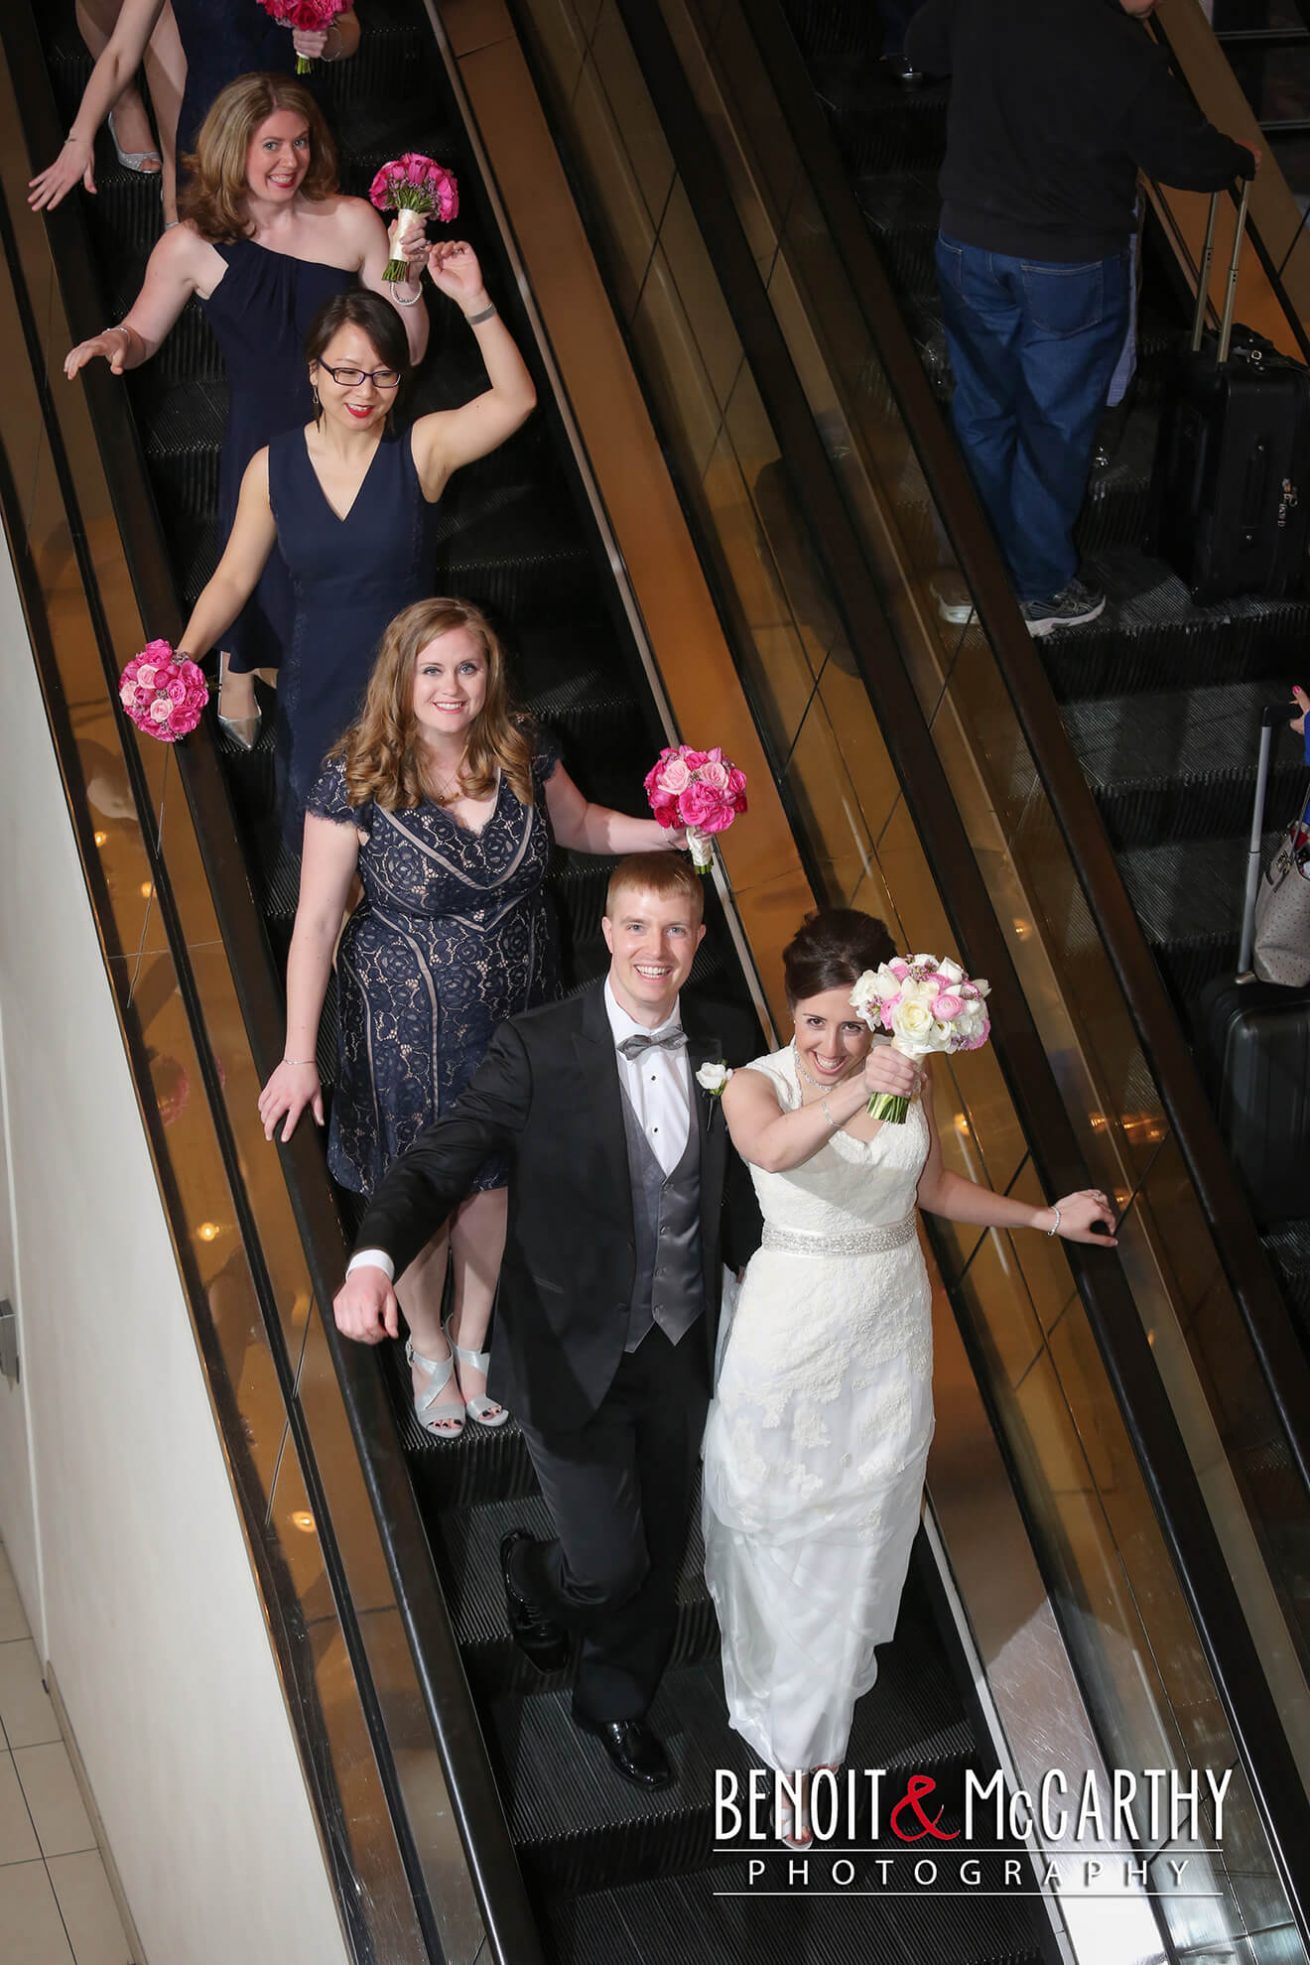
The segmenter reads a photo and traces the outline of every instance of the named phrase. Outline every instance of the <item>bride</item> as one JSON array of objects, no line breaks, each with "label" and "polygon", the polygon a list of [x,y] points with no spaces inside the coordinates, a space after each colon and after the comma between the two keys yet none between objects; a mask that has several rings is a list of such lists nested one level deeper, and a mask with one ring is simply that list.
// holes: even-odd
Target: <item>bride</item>
[{"label": "bride", "polygon": [[[944,1169],[925,1088],[926,1071],[875,1038],[848,1000],[856,978],[896,952],[883,922],[843,908],[811,915],[784,953],[786,995],[796,1026],[792,1043],[733,1075],[722,1100],[733,1143],[749,1165],[765,1220],[763,1243],[747,1268],[726,1342],[703,1449],[706,1578],[721,1625],[724,1686],[733,1727],[796,1792],[779,1802],[778,1832],[792,1849],[810,1846],[805,1774],[844,1758],[855,1703],[876,1680],[875,1646],[891,1639],[917,1527],[932,1423],[930,1287],[916,1232],[916,1208],[983,1227],[1025,1228],[1113,1247],[1113,1212],[1102,1193],[1084,1190],[1043,1209],[996,1194]],[[865,1110],[876,1090],[912,1096],[905,1124],[879,1124]]]}]

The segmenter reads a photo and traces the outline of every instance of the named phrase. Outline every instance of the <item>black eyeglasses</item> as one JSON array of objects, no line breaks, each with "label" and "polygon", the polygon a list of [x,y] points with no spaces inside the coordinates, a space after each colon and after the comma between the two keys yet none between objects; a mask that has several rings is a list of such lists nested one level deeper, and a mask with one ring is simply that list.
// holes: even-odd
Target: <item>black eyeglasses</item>
[{"label": "black eyeglasses", "polygon": [[383,367],[371,371],[352,366],[341,366],[333,367],[326,364],[319,364],[337,385],[347,388],[359,386],[366,381],[371,381],[379,390],[391,390],[398,386],[402,378],[400,373],[393,368]]}]

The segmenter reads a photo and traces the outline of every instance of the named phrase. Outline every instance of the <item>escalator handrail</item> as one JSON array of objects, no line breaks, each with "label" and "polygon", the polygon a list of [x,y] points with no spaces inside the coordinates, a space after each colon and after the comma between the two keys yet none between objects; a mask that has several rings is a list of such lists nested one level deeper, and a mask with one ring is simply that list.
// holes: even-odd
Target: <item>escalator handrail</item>
[{"label": "escalator handrail", "polygon": [[[1078,1144],[1052,1069],[1027,1007],[916,694],[890,633],[859,540],[741,222],[721,157],[659,9],[642,0],[618,0],[618,7],[749,366],[824,562],[868,691],[931,865],[952,868],[951,886],[941,893],[968,958],[993,975],[997,1052],[1040,1174],[1081,1167]],[[1310,1907],[1300,1876],[1310,1804],[1211,1518],[1123,1271],[1111,1256],[1068,1242],[1064,1248],[1261,1813],[1288,1900],[1303,1937],[1310,1937]]]},{"label": "escalator handrail", "polygon": [[[314,1292],[419,1685],[493,1956],[502,1965],[544,1965],[538,1928],[526,1892],[447,1607],[376,1358],[339,1335],[329,1308],[348,1253],[319,1142],[303,1127],[278,1151]],[[263,1083],[283,1053],[284,1008],[272,955],[254,899],[209,721],[175,751],[258,1076]],[[176,593],[134,419],[123,387],[97,365],[85,375],[87,401],[139,611],[154,631],[177,623]],[[59,123],[31,10],[15,5],[5,10],[0,37],[16,85],[30,155],[55,154]],[[103,311],[83,215],[74,199],[48,217],[63,302],[74,336],[97,333]],[[364,1715],[380,1771],[391,1767],[389,1799],[428,1947],[438,1965],[443,1956],[438,1927],[409,1837],[385,1726],[366,1700]],[[369,1676],[357,1620],[327,1514],[314,1511],[343,1631],[357,1633],[351,1656],[360,1678]],[[170,952],[189,1004],[198,1056],[210,1057],[190,953],[175,919],[169,923]],[[227,1173],[240,1206],[245,1186],[217,1081],[208,1088]],[[274,1355],[281,1346],[279,1315],[257,1246],[249,1250]],[[157,865],[161,905],[169,892],[168,868],[151,835],[145,801],[142,831]],[[116,700],[117,654],[101,636],[108,695]],[[129,761],[137,740],[120,715]],[[298,1405],[292,1397],[288,1418],[296,1425]]]},{"label": "escalator handrail", "polygon": [[778,1],[760,0],[748,10],[752,35],[861,309],[938,511],[946,527],[1067,850],[1092,912],[1193,1183],[1304,1489],[1310,1498],[1310,1370],[1200,1078],[1197,1066],[1127,891],[1098,807],[1067,737],[1049,679],[1022,620],[1001,555],[914,344]]}]

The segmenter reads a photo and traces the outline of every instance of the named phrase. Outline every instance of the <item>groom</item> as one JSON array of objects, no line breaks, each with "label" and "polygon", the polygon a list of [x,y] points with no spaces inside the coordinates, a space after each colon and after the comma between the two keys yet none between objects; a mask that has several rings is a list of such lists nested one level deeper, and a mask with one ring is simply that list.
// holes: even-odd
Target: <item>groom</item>
[{"label": "groom", "polygon": [[[458,1107],[426,1131],[387,1175],[366,1213],[335,1312],[342,1333],[369,1343],[399,1331],[392,1282],[461,1200],[471,1176],[493,1151],[512,1156],[507,1234],[488,1393],[516,1413],[556,1534],[548,1543],[515,1529],[500,1548],[510,1628],[521,1649],[543,1671],[565,1664],[570,1633],[580,1640],[572,1717],[601,1740],[619,1772],[646,1789],[670,1784],[669,1758],[645,1719],[674,1641],[676,1582],[685,1544],[710,1384],[722,1269],[721,1214],[734,1267],[749,1254],[753,1199],[729,1145],[720,1102],[695,1082],[699,1066],[724,1060],[723,1044],[678,1003],[704,932],[701,880],[680,856],[656,852],[622,860],[610,880],[603,929],[612,960],[604,982],[501,1025]],[[724,1207],[726,1181],[734,1188],[733,1222]]]}]

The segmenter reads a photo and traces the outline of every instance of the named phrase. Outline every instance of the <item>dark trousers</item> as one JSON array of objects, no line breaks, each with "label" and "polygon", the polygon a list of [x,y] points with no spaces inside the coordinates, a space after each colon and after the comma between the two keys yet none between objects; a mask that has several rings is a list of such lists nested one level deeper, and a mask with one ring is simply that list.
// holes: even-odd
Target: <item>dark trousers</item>
[{"label": "dark trousers", "polygon": [[552,1618],[581,1637],[573,1708],[595,1721],[640,1719],[650,1705],[669,1656],[675,1631],[675,1591],[686,1543],[709,1392],[703,1324],[698,1320],[675,1346],[654,1326],[634,1352],[625,1355],[606,1398],[584,1427],[571,1434],[521,1426],[558,1539],[519,1548],[513,1579],[521,1593]]},{"label": "dark trousers", "polygon": [[1080,265],[1024,260],[940,237],[936,248],[948,350],[955,383],[951,418],[972,478],[994,527],[1020,599],[1043,602],[1056,596],[1076,574],[1078,561],[1073,533],[1085,492],[1099,419],[1124,341],[1129,317],[1130,261],[1126,251]]}]

